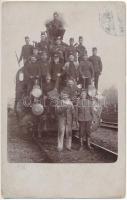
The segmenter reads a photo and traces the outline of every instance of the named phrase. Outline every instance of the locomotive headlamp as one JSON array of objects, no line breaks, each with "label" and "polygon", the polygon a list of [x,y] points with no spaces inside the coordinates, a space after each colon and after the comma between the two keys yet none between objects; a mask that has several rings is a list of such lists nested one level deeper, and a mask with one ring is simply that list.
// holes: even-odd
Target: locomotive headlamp
[{"label": "locomotive headlamp", "polygon": [[94,88],[91,84],[88,88],[88,95],[91,97],[95,97],[96,93],[96,91],[95,86]]},{"label": "locomotive headlamp", "polygon": [[42,90],[41,90],[39,85],[35,85],[32,90],[31,92],[32,96],[37,97],[35,98],[39,98],[42,94]]},{"label": "locomotive headlamp", "polygon": [[34,103],[32,106],[32,110],[33,114],[37,116],[41,115],[44,111],[44,108],[42,104],[38,103]]}]

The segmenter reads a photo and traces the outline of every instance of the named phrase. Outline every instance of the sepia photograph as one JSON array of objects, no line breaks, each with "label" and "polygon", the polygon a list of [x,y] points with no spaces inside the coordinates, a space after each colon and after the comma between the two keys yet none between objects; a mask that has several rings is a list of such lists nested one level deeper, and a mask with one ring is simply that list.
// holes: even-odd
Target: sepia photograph
[{"label": "sepia photograph", "polygon": [[[4,75],[2,78],[2,85],[6,99],[6,129],[7,135],[2,137],[6,140],[6,154],[8,164],[31,164],[36,166],[38,164],[50,164],[51,168],[53,163],[60,167],[64,164],[84,164],[82,167],[88,164],[100,164],[100,168],[103,164],[115,165],[121,157],[121,149],[118,147],[120,134],[124,138],[124,130],[122,135],[119,129],[120,124],[119,120],[122,98],[117,97],[124,95],[125,73],[125,50],[126,20],[125,15],[126,5],[122,2],[99,1],[97,2],[71,2],[25,1],[2,2],[2,67]],[[5,146],[1,149],[5,150]]]}]

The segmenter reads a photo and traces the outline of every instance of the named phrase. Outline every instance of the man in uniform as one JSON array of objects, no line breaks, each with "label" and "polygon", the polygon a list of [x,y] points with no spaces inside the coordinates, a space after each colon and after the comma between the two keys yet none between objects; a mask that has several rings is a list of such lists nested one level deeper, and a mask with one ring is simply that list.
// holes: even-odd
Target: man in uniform
[{"label": "man in uniform", "polygon": [[68,94],[67,93],[63,91],[61,94],[61,99],[59,103],[59,105],[58,103],[56,107],[56,111],[58,122],[58,147],[57,145],[58,151],[62,151],[63,150],[64,136],[66,133],[66,146],[67,150],[71,150],[72,140],[72,128],[73,120],[75,120],[74,117],[75,119],[75,114],[74,107],[72,103],[69,98]]},{"label": "man in uniform", "polygon": [[60,63],[64,63],[65,61],[65,45],[62,44],[62,40],[60,36],[58,36],[56,40],[55,45],[53,45],[53,46],[50,50],[52,59],[53,61],[53,55],[56,53],[58,53],[60,58]]},{"label": "man in uniform", "polygon": [[84,60],[80,62],[79,67],[79,72],[80,80],[84,89],[88,90],[88,86],[91,85],[91,79],[93,79],[94,75],[94,71],[92,63],[88,60],[88,57],[86,53],[83,58]]},{"label": "man in uniform", "polygon": [[77,83],[79,80],[79,64],[74,60],[75,58],[72,52],[70,52],[69,59],[69,61],[65,63],[64,67],[63,68],[64,73],[65,73],[67,81],[69,79],[75,80],[74,81]]},{"label": "man in uniform", "polygon": [[26,36],[25,39],[25,43],[26,43],[22,48],[20,57],[19,62],[19,64],[22,60],[23,58],[24,65],[25,63],[32,54],[33,52],[33,47],[34,46],[30,45],[30,40],[28,36]]},{"label": "man in uniform", "polygon": [[47,52],[43,51],[41,55],[40,62],[39,62],[41,74],[42,84],[45,83],[47,74],[50,74],[51,68],[51,66],[48,60],[48,57]]},{"label": "man in uniform", "polygon": [[63,64],[60,63],[60,61],[59,54],[57,53],[54,54],[54,59],[52,63],[51,64],[51,70],[50,74],[51,72],[51,76],[53,83],[54,86],[56,86],[54,87],[58,89],[58,92],[60,90],[61,82],[62,70],[63,72],[62,67],[63,69]]},{"label": "man in uniform", "polygon": [[27,85],[27,91],[28,95],[30,91],[31,91],[34,84],[35,79],[38,79],[40,81],[41,76],[39,62],[38,62],[36,57],[35,56],[31,56],[28,62],[26,63],[25,68],[25,74]]},{"label": "man in uniform", "polygon": [[45,32],[41,32],[41,40],[38,44],[37,42],[37,46],[40,54],[44,51],[47,52],[48,55],[49,51],[49,44],[47,39],[46,36]]},{"label": "man in uniform", "polygon": [[93,55],[89,57],[89,61],[93,64],[94,72],[94,77],[95,87],[98,91],[98,83],[99,77],[102,71],[102,62],[100,57],[98,56],[97,55],[97,48],[95,47],[92,49]]},{"label": "man in uniform", "polygon": [[79,45],[77,46],[78,58],[78,59],[80,63],[83,59],[83,57],[87,52],[85,46],[83,44],[83,37],[81,36],[79,36]]},{"label": "man in uniform", "polygon": [[70,38],[69,43],[70,43],[68,47],[66,48],[65,59],[67,61],[68,61],[70,52],[72,52],[76,60],[76,55],[77,51],[75,46],[74,45],[74,38]]},{"label": "man in uniform", "polygon": [[49,22],[46,24],[47,32],[50,38],[54,40],[55,39],[57,38],[55,37],[61,36],[63,39],[64,32],[65,34],[65,29],[63,28],[63,24],[59,17],[59,14],[56,12],[54,12],[53,16],[53,20]]},{"label": "man in uniform", "polygon": [[[87,91],[83,90],[85,91],[82,91],[81,96],[78,102],[77,107],[77,112],[76,114],[77,120],[79,123],[79,128],[80,144],[80,150],[83,150],[83,139],[87,139],[86,140],[86,142],[88,149],[91,149],[90,138],[91,130],[91,126],[93,119],[94,114],[93,113],[93,108],[92,101],[90,101],[87,97]],[[85,135],[85,138],[84,137]]]}]

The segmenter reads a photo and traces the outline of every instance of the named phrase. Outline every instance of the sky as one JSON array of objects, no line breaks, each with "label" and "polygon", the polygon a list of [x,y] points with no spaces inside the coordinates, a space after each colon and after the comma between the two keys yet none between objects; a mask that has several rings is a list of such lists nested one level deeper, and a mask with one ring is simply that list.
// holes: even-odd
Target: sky
[{"label": "sky", "polygon": [[102,75],[100,76],[99,85],[99,89],[101,92],[106,89],[112,86],[118,87],[119,83],[119,75],[125,67],[125,35],[115,35],[107,33],[102,26],[102,16],[106,9],[117,13],[118,10],[121,15],[125,20],[125,7],[124,3],[118,2],[4,2],[2,9],[2,68],[4,68],[6,73],[6,83],[8,99],[9,100],[15,97],[15,77],[16,73],[19,68],[16,58],[15,53],[16,50],[18,56],[20,56],[21,48],[24,43],[24,38],[26,35],[30,36],[31,44],[33,40],[38,41],[40,40],[40,32],[45,30],[45,22],[50,19],[52,19],[53,12],[57,11],[61,14],[64,20],[66,32],[65,31],[64,42],[68,43],[70,37],[74,37],[76,43],[78,40],[78,36],[80,35],[84,37],[84,46],[86,47],[89,57],[92,53],[92,47],[98,47],[98,55],[102,58],[103,68]]}]

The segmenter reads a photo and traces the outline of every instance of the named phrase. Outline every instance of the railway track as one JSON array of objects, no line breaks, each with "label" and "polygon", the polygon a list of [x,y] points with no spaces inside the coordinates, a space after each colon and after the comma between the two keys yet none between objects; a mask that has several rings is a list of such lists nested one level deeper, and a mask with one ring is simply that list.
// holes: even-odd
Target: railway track
[{"label": "railway track", "polygon": [[102,121],[100,125],[102,127],[111,129],[118,130],[118,123],[110,122]]},{"label": "railway track", "polygon": [[[71,151],[67,151],[64,147],[64,149],[62,152],[58,152],[56,146],[57,148],[57,137],[51,137],[53,138],[47,137],[43,137],[41,140],[34,137],[33,139],[36,144],[41,152],[43,158],[43,162],[48,163],[104,163],[108,162],[108,163],[116,161],[118,156],[117,153],[112,151],[97,144],[93,142],[91,142],[91,144],[94,149],[91,151],[87,150],[87,148],[84,149],[84,151],[80,152],[79,151],[80,142],[79,144],[79,138],[77,135],[73,134],[73,142],[72,149]],[[85,144],[85,141],[84,142]]]},{"label": "railway track", "polygon": [[[113,160],[116,161],[118,157],[118,154],[117,153],[106,148],[102,146],[95,143],[96,142],[91,142],[91,146],[96,150],[99,151],[103,151],[101,152],[105,153],[111,157],[112,157]],[[78,143],[79,141],[79,137],[76,135],[72,136],[76,139],[77,139]],[[85,143],[85,140],[84,141]]]}]

